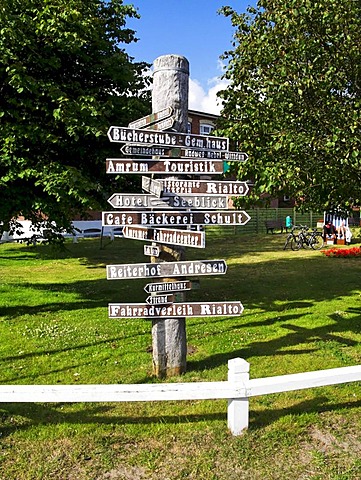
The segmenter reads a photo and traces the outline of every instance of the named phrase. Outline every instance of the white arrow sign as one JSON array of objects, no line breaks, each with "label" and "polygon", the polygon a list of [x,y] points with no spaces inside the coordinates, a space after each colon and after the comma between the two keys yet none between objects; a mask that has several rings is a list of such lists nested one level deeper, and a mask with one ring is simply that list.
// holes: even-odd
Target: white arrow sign
[{"label": "white arrow sign", "polygon": [[144,245],[144,255],[158,257],[160,253],[160,249],[159,246],[149,245]]},{"label": "white arrow sign", "polygon": [[163,295],[151,295],[146,298],[146,302],[149,306],[150,305],[169,304],[174,302],[174,295],[172,294],[165,294]]},{"label": "white arrow sign", "polygon": [[184,281],[169,282],[149,283],[145,285],[144,290],[148,293],[159,293],[174,292],[190,290],[194,287],[194,282],[197,288],[199,288],[199,283],[186,280]]}]

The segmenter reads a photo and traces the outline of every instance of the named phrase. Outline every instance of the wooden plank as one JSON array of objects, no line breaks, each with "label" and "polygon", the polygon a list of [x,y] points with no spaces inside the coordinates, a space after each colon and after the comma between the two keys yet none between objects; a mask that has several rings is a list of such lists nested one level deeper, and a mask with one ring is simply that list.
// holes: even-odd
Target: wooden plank
[{"label": "wooden plank", "polygon": [[245,387],[233,385],[226,381],[219,382],[175,383],[155,384],[109,385],[0,385],[0,401],[8,403],[23,402],[31,403],[38,402],[116,402],[186,400],[221,399],[233,398],[245,395]]},{"label": "wooden plank", "polygon": [[251,397],[261,395],[303,389],[343,383],[348,382],[361,381],[361,365],[345,367],[324,370],[279,376],[255,379],[250,380],[247,386],[247,396]]}]

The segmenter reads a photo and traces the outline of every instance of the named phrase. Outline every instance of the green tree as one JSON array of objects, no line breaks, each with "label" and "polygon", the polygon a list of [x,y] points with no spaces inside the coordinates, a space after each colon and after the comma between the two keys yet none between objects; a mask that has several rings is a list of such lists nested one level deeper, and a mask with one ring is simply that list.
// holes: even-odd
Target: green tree
[{"label": "green tree", "polygon": [[251,178],[254,182],[253,200],[265,193],[275,196],[286,195],[295,197],[300,208],[329,209],[339,207],[348,210],[354,205],[361,205],[361,157],[360,153],[361,133],[360,127],[361,77],[361,4],[359,0],[260,0],[255,8],[248,7],[247,13],[239,14],[229,7],[224,7],[221,13],[230,17],[234,30],[233,50],[225,53],[224,57],[229,60],[225,76],[231,83],[221,94],[225,105],[222,114],[225,119],[222,132],[235,141],[238,147],[249,154],[250,159],[233,170],[241,179]]},{"label": "green tree", "polygon": [[149,93],[145,90],[144,63],[133,63],[123,46],[135,40],[135,32],[125,27],[127,17],[139,17],[133,7],[119,0],[0,0],[0,195],[0,220],[5,231],[13,224],[13,219],[21,215],[37,223],[45,218],[66,229],[74,216],[91,208],[100,208],[107,194],[105,190],[115,180],[105,176],[105,159],[109,143],[105,133],[111,124],[124,124],[149,112],[150,104]]}]

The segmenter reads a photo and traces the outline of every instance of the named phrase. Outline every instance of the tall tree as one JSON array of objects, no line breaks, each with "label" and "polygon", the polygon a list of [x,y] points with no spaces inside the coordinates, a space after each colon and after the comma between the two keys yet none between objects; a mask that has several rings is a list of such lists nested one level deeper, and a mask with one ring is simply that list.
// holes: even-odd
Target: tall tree
[{"label": "tall tree", "polygon": [[253,200],[265,193],[275,196],[286,195],[295,197],[299,206],[304,208],[325,209],[342,208],[346,210],[361,203],[361,110],[361,2],[355,0],[259,0],[256,8],[248,8],[246,14],[239,14],[229,7],[222,8],[223,14],[230,17],[235,30],[233,50],[224,54],[229,61],[225,76],[230,82],[229,87],[220,94],[225,103],[222,114],[225,119],[223,132],[235,141],[250,156],[249,160],[235,171],[240,178],[252,178],[254,182]]},{"label": "tall tree", "polygon": [[2,0],[0,8],[0,170],[0,221],[6,231],[14,218],[22,215],[36,223],[45,218],[61,227],[68,227],[74,215],[90,208],[99,208],[106,195],[105,187],[111,180],[105,180],[105,152],[109,144],[105,134],[111,124],[125,124],[151,110],[149,94],[144,89],[146,80],[142,74],[147,64],[133,63],[123,47],[135,40],[135,32],[125,27],[127,18],[138,16],[132,6],[123,5],[123,0]]}]

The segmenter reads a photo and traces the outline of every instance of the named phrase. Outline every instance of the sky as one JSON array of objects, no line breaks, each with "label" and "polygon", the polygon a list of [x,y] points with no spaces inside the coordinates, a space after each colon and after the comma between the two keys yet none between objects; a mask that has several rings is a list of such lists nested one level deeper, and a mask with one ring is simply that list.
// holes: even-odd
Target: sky
[{"label": "sky", "polygon": [[127,0],[125,4],[133,4],[141,17],[139,20],[129,19],[126,26],[136,31],[137,42],[126,46],[126,51],[137,62],[143,61],[152,64],[157,57],[168,54],[177,54],[186,57],[190,65],[189,96],[189,109],[210,113],[219,114],[221,107],[215,93],[226,86],[225,80],[220,79],[224,65],[219,57],[226,51],[232,49],[233,30],[230,19],[217,13],[222,6],[230,6],[239,13],[243,13],[249,5],[256,6],[256,0]]}]

